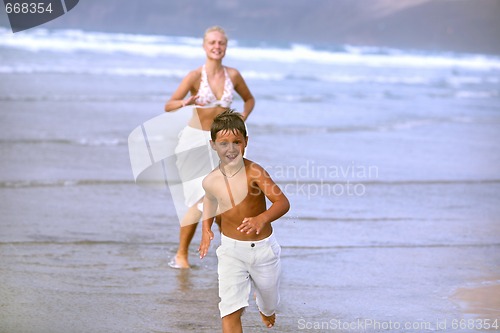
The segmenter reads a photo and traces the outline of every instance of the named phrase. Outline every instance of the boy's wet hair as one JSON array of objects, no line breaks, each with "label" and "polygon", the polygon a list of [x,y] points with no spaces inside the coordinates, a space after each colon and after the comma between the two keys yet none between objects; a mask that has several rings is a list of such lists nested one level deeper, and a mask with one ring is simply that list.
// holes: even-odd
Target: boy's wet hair
[{"label": "boy's wet hair", "polygon": [[231,131],[234,133],[240,132],[246,139],[247,135],[245,124],[242,116],[240,113],[236,112],[232,109],[227,109],[227,110],[216,116],[212,124],[211,129],[211,138],[215,143],[217,133],[221,131]]}]

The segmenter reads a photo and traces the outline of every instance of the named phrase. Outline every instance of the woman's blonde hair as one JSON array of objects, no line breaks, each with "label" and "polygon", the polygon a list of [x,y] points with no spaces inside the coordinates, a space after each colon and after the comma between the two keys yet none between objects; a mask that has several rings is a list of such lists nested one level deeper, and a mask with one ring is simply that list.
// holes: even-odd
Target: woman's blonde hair
[{"label": "woman's blonde hair", "polygon": [[225,38],[227,43],[228,39],[227,35],[225,31],[222,27],[218,26],[213,26],[206,29],[204,34],[203,41],[205,41],[206,37],[210,32],[214,32],[215,31],[220,32]]}]

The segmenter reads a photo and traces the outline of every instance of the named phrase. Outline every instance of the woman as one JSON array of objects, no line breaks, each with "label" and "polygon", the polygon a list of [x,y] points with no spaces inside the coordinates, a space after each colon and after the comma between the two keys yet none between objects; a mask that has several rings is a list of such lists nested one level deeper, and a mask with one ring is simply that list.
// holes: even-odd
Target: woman
[{"label": "woman", "polygon": [[[210,139],[210,127],[215,117],[231,106],[233,99],[234,92],[238,93],[244,102],[243,116],[245,121],[254,108],[255,100],[238,70],[221,65],[226,52],[228,40],[225,31],[220,27],[216,26],[206,29],[203,41],[203,47],[206,53],[206,60],[204,65],[190,72],[182,81],[165,106],[165,111],[170,112],[188,105],[194,105],[193,114],[186,127],[181,133],[176,151],[180,173],[185,175],[189,181],[183,181],[185,201],[189,209],[181,221],[179,248],[175,257],[168,265],[174,268],[189,268],[188,249],[201,215],[201,204],[204,192],[201,183],[203,176],[209,173],[214,166],[200,165],[196,142],[203,141],[207,143]],[[186,98],[189,92],[190,96]]]}]

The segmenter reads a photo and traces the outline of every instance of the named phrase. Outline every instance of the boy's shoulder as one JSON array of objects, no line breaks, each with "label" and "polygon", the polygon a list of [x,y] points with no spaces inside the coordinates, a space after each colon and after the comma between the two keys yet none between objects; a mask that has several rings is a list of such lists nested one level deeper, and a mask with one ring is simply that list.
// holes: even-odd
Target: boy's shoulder
[{"label": "boy's shoulder", "polygon": [[244,158],[245,164],[245,168],[248,174],[252,176],[260,175],[263,173],[267,173],[265,169],[259,164],[256,162]]},{"label": "boy's shoulder", "polygon": [[211,171],[208,175],[206,175],[202,181],[202,185],[205,190],[209,188],[210,184],[215,180],[216,180],[218,175],[217,174],[218,170],[219,170],[217,166],[216,168]]}]

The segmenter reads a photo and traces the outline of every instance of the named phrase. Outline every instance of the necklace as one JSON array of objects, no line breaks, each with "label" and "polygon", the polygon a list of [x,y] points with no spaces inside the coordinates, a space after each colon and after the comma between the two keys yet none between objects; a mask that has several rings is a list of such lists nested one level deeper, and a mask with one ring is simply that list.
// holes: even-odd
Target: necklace
[{"label": "necklace", "polygon": [[238,170],[232,175],[229,176],[227,175],[226,174],[221,167],[221,163],[219,160],[219,169],[223,175],[223,176],[227,178],[231,178],[235,176],[243,167],[244,165],[244,161]]}]

